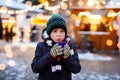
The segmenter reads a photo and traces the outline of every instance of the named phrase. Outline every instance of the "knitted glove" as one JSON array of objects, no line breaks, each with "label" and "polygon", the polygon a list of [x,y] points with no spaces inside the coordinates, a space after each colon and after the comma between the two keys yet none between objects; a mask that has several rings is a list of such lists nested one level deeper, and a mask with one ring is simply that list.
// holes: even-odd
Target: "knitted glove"
[{"label": "knitted glove", "polygon": [[67,43],[64,47],[64,54],[63,58],[66,59],[71,55],[70,51],[70,47]]},{"label": "knitted glove", "polygon": [[57,56],[62,54],[62,47],[57,44],[55,44],[51,49],[50,51],[50,55],[54,58]]}]

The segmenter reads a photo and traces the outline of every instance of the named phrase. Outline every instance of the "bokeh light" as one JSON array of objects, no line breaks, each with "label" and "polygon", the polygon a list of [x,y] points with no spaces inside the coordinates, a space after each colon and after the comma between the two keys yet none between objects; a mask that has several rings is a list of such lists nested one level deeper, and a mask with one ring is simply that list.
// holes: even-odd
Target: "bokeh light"
[{"label": "bokeh light", "polygon": [[118,30],[119,29],[119,25],[118,24],[114,24],[113,26],[114,30]]},{"label": "bokeh light", "polygon": [[78,6],[83,6],[84,5],[84,1],[80,0],[77,2]]},{"label": "bokeh light", "polygon": [[71,19],[75,20],[77,18],[76,14],[72,14],[71,17]]},{"label": "bokeh light", "polygon": [[16,65],[14,64],[16,64],[14,60],[9,60],[8,63],[8,65],[12,67]]},{"label": "bokeh light", "polygon": [[5,70],[6,69],[6,65],[4,64],[0,64],[0,70]]},{"label": "bokeh light", "polygon": [[28,6],[32,6],[32,2],[31,1],[27,1],[25,4]]},{"label": "bokeh light", "polygon": [[3,7],[0,8],[0,12],[2,13],[6,13],[8,10],[8,8],[3,6]]},{"label": "bokeh light", "polygon": [[62,2],[61,3],[61,9],[66,10],[67,8],[68,7],[66,3]]},{"label": "bokeh light", "polygon": [[7,53],[6,51],[6,56],[10,58],[14,57],[13,56],[13,52],[12,51],[8,51]]},{"label": "bokeh light", "polygon": [[6,45],[5,47],[4,45],[4,50],[7,52],[12,50],[10,49],[12,49],[10,45]]},{"label": "bokeh light", "polygon": [[117,45],[117,46],[120,50],[120,41]]},{"label": "bokeh light", "polygon": [[113,45],[113,41],[109,39],[106,41],[106,45],[108,46],[112,46]]}]

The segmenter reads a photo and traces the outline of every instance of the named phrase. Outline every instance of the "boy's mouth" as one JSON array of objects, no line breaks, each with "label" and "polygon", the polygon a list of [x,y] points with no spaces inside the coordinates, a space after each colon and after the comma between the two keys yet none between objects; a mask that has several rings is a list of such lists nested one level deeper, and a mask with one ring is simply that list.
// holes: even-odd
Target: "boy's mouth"
[{"label": "boy's mouth", "polygon": [[59,42],[63,41],[59,38],[56,40]]}]

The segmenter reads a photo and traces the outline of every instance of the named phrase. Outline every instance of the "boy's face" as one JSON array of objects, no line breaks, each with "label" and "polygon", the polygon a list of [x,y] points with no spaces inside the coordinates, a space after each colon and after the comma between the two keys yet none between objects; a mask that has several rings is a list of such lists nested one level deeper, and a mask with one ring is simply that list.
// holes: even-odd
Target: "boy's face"
[{"label": "boy's face", "polygon": [[64,30],[60,28],[55,28],[57,29],[53,29],[50,35],[51,39],[56,42],[62,42],[64,40],[65,36],[65,31]]}]

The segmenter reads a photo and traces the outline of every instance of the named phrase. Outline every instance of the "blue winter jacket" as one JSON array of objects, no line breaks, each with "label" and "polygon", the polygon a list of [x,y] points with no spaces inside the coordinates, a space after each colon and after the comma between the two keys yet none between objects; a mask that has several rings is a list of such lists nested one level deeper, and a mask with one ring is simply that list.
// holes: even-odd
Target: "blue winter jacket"
[{"label": "blue winter jacket", "polygon": [[72,52],[70,57],[66,59],[62,59],[61,61],[62,71],[60,73],[56,73],[52,72],[51,67],[53,63],[54,65],[55,61],[53,57],[52,59],[52,56],[50,54],[50,50],[52,47],[53,46],[48,46],[48,45],[45,41],[43,42],[39,42],[37,45],[35,52],[35,56],[32,62],[31,67],[34,73],[39,73],[39,75],[38,80],[72,80],[71,76],[73,75],[70,73],[76,73],[80,72],[81,68],[80,62],[78,58],[78,54],[76,50],[76,48],[72,43],[70,46],[71,50],[73,50],[73,55]]}]

